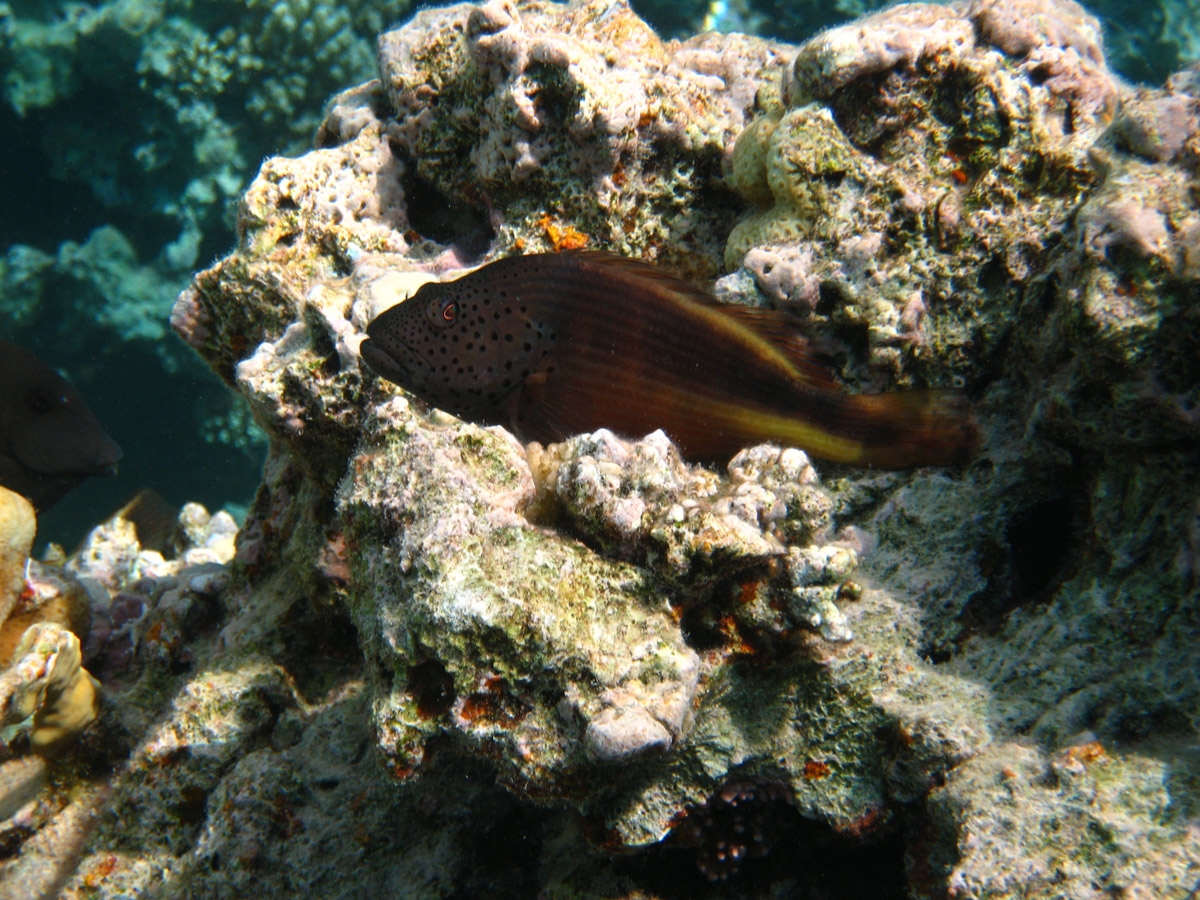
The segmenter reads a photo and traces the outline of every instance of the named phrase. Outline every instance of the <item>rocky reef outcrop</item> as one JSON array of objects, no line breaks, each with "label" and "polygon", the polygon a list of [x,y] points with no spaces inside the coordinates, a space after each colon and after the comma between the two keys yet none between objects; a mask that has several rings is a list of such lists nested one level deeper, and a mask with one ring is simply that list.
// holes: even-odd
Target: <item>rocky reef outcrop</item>
[{"label": "rocky reef outcrop", "polygon": [[[1197,345],[1200,135],[1194,71],[1157,90],[1129,88],[1106,68],[1097,21],[1071,0],[902,5],[792,47],[734,35],[664,43],[621,2],[529,2],[429,9],[380,39],[380,79],[335,97],[312,153],[268,160],[240,204],[238,249],[198,276],[175,304],[172,325],[250,406],[273,448],[260,489],[208,617],[180,618],[174,650],[129,671],[135,693],[154,683],[160,714],[131,735],[67,893],[220,896],[304,890],[342,897],[400,882],[431,898],[484,890],[496,896],[694,896],[713,880],[725,896],[1057,897],[1125,893],[1184,899],[1199,881],[1196,735],[1200,722],[1196,563],[1200,503]],[[958,385],[973,396],[985,437],[979,457],[964,469],[885,473],[815,465],[797,448],[749,447],[719,471],[684,464],[663,434],[618,437],[602,431],[545,448],[431,410],[365,370],[356,354],[367,321],[420,283],[501,255],[584,246],[615,249],[711,282],[725,301],[790,309],[849,390]]]}]

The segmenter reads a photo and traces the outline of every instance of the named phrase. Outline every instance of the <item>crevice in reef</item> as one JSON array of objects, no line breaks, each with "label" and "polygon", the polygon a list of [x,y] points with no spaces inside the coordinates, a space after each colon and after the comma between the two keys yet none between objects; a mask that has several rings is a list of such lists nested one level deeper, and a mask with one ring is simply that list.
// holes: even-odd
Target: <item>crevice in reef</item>
[{"label": "crevice in reef", "polygon": [[456,247],[471,259],[479,257],[487,250],[495,235],[486,210],[480,206],[473,206],[447,196],[416,173],[415,167],[408,166],[402,180],[408,221],[421,237]]},{"label": "crevice in reef", "polygon": [[287,635],[278,659],[293,678],[300,694],[309,702],[318,702],[336,685],[361,674],[363,665],[357,632],[342,605],[301,601],[293,604],[280,625],[280,632]]},{"label": "crevice in reef", "polygon": [[855,900],[868,896],[877,900],[899,900],[907,896],[902,834],[895,832],[864,842],[859,835],[839,833],[828,825],[804,817],[794,805],[786,783],[755,779],[728,782],[704,803],[688,809],[667,839],[630,857],[615,860],[614,869],[642,889],[664,900],[682,900],[701,896],[744,897],[785,896],[802,900]]},{"label": "crevice in reef", "polygon": [[1010,515],[1001,541],[988,542],[980,550],[988,580],[985,588],[971,597],[958,617],[962,628],[958,643],[976,635],[993,635],[1014,609],[1044,602],[1070,577],[1082,553],[1091,518],[1089,499],[1093,480],[1089,467],[1075,466],[1058,473],[1041,498]]}]

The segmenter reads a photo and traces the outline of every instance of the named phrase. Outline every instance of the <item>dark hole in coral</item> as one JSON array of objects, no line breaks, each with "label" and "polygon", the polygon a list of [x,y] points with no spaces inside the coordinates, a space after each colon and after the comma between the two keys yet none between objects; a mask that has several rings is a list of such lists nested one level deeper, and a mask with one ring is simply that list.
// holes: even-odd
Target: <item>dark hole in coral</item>
[{"label": "dark hole in coral", "polygon": [[1044,313],[1048,313],[1054,306],[1058,296],[1058,279],[1053,275],[1035,281],[1030,287],[1029,295],[1035,306]]},{"label": "dark hole in coral", "polygon": [[1020,173],[1027,184],[1032,187],[1039,187],[1046,172],[1046,160],[1041,152],[1029,152],[1022,159]]},{"label": "dark hole in coral", "polygon": [[1015,585],[1021,593],[1027,596],[1036,596],[1048,588],[1060,573],[1072,547],[1077,542],[1074,498],[1063,496],[1041,501],[1011,519],[1004,533],[1010,549]]},{"label": "dark hole in coral", "polygon": [[1082,466],[1060,473],[1060,478],[1049,487],[1049,494],[1014,513],[1006,524],[1002,541],[981,545],[979,552],[980,569],[987,578],[986,586],[970,598],[959,617],[963,630],[960,640],[975,634],[993,634],[1013,609],[1038,603],[1048,598],[1071,573],[1081,552],[1090,514],[1087,501],[1090,479]]},{"label": "dark hole in coral", "polygon": [[[554,842],[562,820],[534,803],[522,801],[509,790],[494,784],[495,771],[480,761],[463,757],[440,745],[426,760],[420,786],[413,788],[425,794],[423,805],[429,812],[432,827],[451,837],[457,843],[456,857],[470,863],[449,869],[439,895],[450,900],[471,900],[475,898],[538,897],[544,888],[547,861],[543,857],[543,835]],[[410,896],[402,890],[397,896]]]},{"label": "dark hole in coral", "polygon": [[899,900],[906,898],[903,847],[899,834],[867,841],[837,834],[828,825],[805,819],[791,803],[791,791],[784,782],[753,781],[727,783],[703,804],[688,810],[666,840],[628,859],[615,860],[615,870],[662,900],[680,900],[704,897],[785,897],[818,900]]},{"label": "dark hole in coral", "polygon": [[819,285],[818,294],[818,301],[815,307],[815,311],[819,316],[830,316],[844,299],[841,289],[835,284],[831,282],[823,282]]},{"label": "dark hole in coral", "polygon": [[903,82],[891,70],[856,79],[836,93],[832,101],[832,112],[837,125],[858,148],[879,159],[887,158],[893,136],[909,122],[913,114],[910,100],[904,96]]},{"label": "dark hole in coral", "polygon": [[405,194],[406,214],[411,225],[422,237],[457,247],[472,259],[485,252],[495,235],[486,210],[449,197],[415,173],[415,167],[409,167],[402,182]]},{"label": "dark hole in coral", "polygon": [[977,283],[980,289],[989,293],[997,291],[1011,283],[1003,257],[995,253],[980,269],[977,276]]},{"label": "dark hole in coral", "polygon": [[289,610],[280,625],[280,633],[287,635],[280,654],[280,661],[292,676],[301,695],[310,701],[319,701],[335,686],[355,676],[363,668],[357,633],[348,615],[339,604],[298,600]]},{"label": "dark hole in coral", "polygon": [[[310,333],[313,350],[320,358],[320,362],[316,365],[316,370],[322,377],[332,378],[341,372],[341,360],[332,336],[325,330],[323,321],[315,316],[308,319],[311,326]],[[316,513],[324,519],[330,519],[336,514],[333,505],[328,501],[324,501],[323,505]]]},{"label": "dark hole in coral", "polygon": [[564,68],[545,63],[535,63],[527,67],[524,75],[537,85],[538,89],[534,95],[535,106],[543,120],[543,125],[563,125],[573,117],[578,109],[581,90],[577,87],[577,83]]},{"label": "dark hole in coral", "polygon": [[1049,66],[1043,64],[1034,67],[1028,70],[1028,76],[1035,85],[1043,85],[1053,74]]},{"label": "dark hole in coral", "polygon": [[1099,733],[1111,733],[1119,742],[1132,743],[1147,740],[1162,741],[1170,736],[1188,739],[1194,738],[1194,725],[1188,712],[1175,703],[1160,701],[1132,694],[1122,696],[1116,709],[1095,710],[1089,718],[1088,725]]},{"label": "dark hole in coral", "polygon": [[727,639],[720,629],[720,612],[710,603],[695,603],[683,609],[680,620],[680,627],[684,641],[692,648],[701,651],[715,649],[724,645]]},{"label": "dark hole in coral", "polygon": [[341,360],[336,352],[326,356],[321,365],[321,372],[324,377],[331,378],[340,373],[341,369]]},{"label": "dark hole in coral", "polygon": [[17,825],[0,830],[0,860],[6,860],[18,855],[25,841],[36,832],[31,826]]},{"label": "dark hole in coral", "polygon": [[848,353],[853,361],[858,362],[865,361],[870,355],[870,334],[868,325],[864,323],[840,323],[833,328],[834,334]]},{"label": "dark hole in coral", "polygon": [[217,594],[193,593],[184,609],[179,624],[184,639],[193,640],[220,623],[225,611],[225,606]]},{"label": "dark hole in coral", "polygon": [[193,785],[184,787],[180,793],[180,798],[174,809],[180,821],[185,825],[195,825],[201,823],[205,817],[207,805],[207,793],[200,787]]},{"label": "dark hole in coral", "polygon": [[1159,360],[1154,376],[1158,387],[1168,394],[1186,395],[1195,390],[1200,381],[1200,285],[1194,284],[1181,292],[1174,307],[1182,312],[1163,318],[1155,334],[1155,359]]},{"label": "dark hole in coral", "polygon": [[441,662],[432,659],[409,667],[406,689],[416,700],[418,714],[423,718],[435,718],[448,713],[456,699],[453,679]]}]

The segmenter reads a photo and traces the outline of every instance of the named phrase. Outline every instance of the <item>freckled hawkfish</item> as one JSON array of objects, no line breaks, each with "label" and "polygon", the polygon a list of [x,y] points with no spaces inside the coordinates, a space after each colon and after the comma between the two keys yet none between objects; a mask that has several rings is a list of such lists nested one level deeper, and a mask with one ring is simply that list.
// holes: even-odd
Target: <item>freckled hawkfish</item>
[{"label": "freckled hawkfish", "polygon": [[73,487],[90,475],[114,475],[123,452],[104,430],[75,388],[56,372],[27,351],[7,341],[0,340],[0,484],[27,497],[39,512],[47,510]]},{"label": "freckled hawkfish", "polygon": [[847,394],[814,359],[781,312],[722,305],[704,291],[647,263],[600,252],[567,252],[508,257],[489,264],[451,282],[425,284],[411,298],[382,312],[369,324],[361,355],[373,371],[442,409],[477,423],[504,425],[524,440],[548,443],[603,427],[636,438],[661,427],[688,460],[723,463],[744,447],[768,441],[798,447],[814,457],[840,463],[891,469],[966,463],[978,447],[978,432],[963,394],[950,390],[919,390],[868,395]]}]

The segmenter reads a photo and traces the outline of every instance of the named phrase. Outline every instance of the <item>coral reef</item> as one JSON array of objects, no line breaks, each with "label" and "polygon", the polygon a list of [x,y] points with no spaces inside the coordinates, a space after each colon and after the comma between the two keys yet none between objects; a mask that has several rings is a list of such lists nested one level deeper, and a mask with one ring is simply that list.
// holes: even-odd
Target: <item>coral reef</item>
[{"label": "coral reef", "polygon": [[[1128,893],[1182,900],[1195,891],[1200,709],[1198,424],[1195,74],[1183,72],[1160,89],[1126,87],[1106,66],[1095,18],[1069,0],[899,6],[791,48],[736,35],[663,43],[620,2],[528,2],[429,9],[380,40],[380,79],[336,97],[312,153],[268,161],[241,201],[237,250],[197,276],[175,304],[172,326],[247,403],[272,443],[262,485],[233,548],[227,523],[198,513],[174,559],[146,550],[119,521],[104,526],[67,567],[96,588],[89,660],[119,695],[73,758],[121,760],[100,793],[37,793],[38,772],[11,771],[11,815],[0,835],[23,850],[0,878],[16,878],[25,859],[54,858],[55,823],[84,850],[61,868],[65,896],[208,896],[308,892],[346,898],[404,883],[418,896],[699,897],[713,878],[720,896],[1047,897]],[[663,435],[587,434],[544,448],[427,408],[362,368],[357,351],[367,321],[423,279],[450,277],[477,260],[585,243],[656,259],[716,285],[724,300],[788,308],[839,379],[856,388],[958,383],[976,399],[986,442],[969,467],[886,473],[814,465],[797,448],[748,447],[719,471],[684,464]]]},{"label": "coral reef", "polygon": [[[380,37],[381,84],[393,109],[411,111],[388,127],[407,161],[408,219],[420,233],[474,256],[495,231],[498,245],[526,250],[561,248],[555,222],[567,221],[582,240],[669,262],[700,277],[712,275],[713,249],[723,227],[722,210],[729,200],[713,188],[729,136],[740,129],[762,72],[784,62],[771,44],[737,36],[703,37],[669,48],[623,4],[604,10],[592,6],[512,8],[499,2],[480,6],[465,20],[458,9],[424,11],[408,26]],[[456,220],[432,218],[425,206],[436,198],[458,213]],[[435,105],[453,105],[458,111],[452,121],[431,113]],[[622,47],[624,65],[600,50]],[[553,209],[541,201],[554,197]]]},{"label": "coral reef", "polygon": [[4,741],[9,744],[18,732],[11,727],[28,722],[29,748],[42,755],[53,754],[75,739],[97,716],[97,681],[82,667],[81,638],[86,639],[90,625],[90,608],[82,587],[67,575],[45,575],[37,563],[29,560],[36,524],[33,507],[21,496],[0,487],[0,725],[5,726]]},{"label": "coral reef", "polygon": [[25,569],[36,528],[36,519],[33,507],[24,497],[4,488],[0,488],[0,624],[8,619],[19,599],[25,584]]},{"label": "coral reef", "polygon": [[74,739],[97,717],[99,700],[98,693],[99,683],[83,668],[79,637],[55,624],[39,622],[28,627],[13,653],[13,660],[0,676],[0,722],[7,726],[30,720],[29,743],[32,750],[41,754],[52,753]]}]

